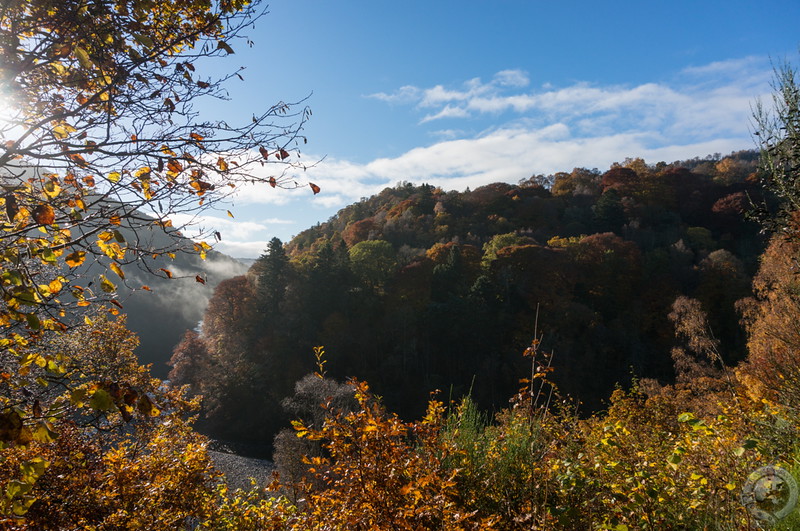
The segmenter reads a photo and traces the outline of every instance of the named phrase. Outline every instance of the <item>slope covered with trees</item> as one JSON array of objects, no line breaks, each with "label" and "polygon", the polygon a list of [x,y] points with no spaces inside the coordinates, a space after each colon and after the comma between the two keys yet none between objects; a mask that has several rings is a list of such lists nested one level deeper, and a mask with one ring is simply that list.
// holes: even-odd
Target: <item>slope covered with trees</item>
[{"label": "slope covered with trees", "polygon": [[[599,408],[616,384],[647,376],[668,383],[675,379],[671,354],[675,341],[669,315],[676,297],[687,296],[699,300],[721,345],[725,363],[734,364],[745,357],[745,339],[734,304],[747,295],[763,244],[758,225],[745,219],[744,212],[761,196],[755,175],[757,152],[740,153],[654,166],[632,158],[603,172],[578,168],[568,173],[532,177],[516,185],[497,183],[462,193],[403,183],[347,207],[331,219],[300,234],[286,245],[274,239],[247,275],[224,282],[213,296],[199,336],[191,332],[175,352],[173,377],[206,397],[206,428],[218,436],[263,441],[283,423],[279,400],[291,393],[293,383],[312,369],[311,346],[326,345],[332,376],[365,378],[392,410],[409,419],[423,412],[429,392],[438,388],[453,399],[469,394],[483,410],[501,409],[527,370],[519,354],[536,334],[552,357],[553,378],[563,392],[580,400],[584,414]],[[252,431],[254,414],[264,431]]]}]

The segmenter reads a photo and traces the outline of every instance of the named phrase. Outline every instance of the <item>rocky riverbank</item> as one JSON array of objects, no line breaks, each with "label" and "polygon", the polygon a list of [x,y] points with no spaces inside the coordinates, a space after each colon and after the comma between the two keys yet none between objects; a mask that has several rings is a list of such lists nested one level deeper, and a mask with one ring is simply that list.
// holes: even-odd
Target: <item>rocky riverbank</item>
[{"label": "rocky riverbank", "polygon": [[232,491],[238,488],[247,489],[251,488],[251,478],[254,478],[258,486],[265,486],[271,482],[274,465],[271,461],[263,459],[248,457],[216,450],[209,450],[209,454],[213,460],[216,467],[223,475],[228,486]]}]

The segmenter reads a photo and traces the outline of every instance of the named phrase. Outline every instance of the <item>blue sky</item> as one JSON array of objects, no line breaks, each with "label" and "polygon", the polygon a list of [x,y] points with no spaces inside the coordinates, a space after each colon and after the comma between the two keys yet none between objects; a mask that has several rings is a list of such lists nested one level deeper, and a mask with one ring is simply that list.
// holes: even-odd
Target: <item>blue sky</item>
[{"label": "blue sky", "polygon": [[198,106],[204,117],[248,120],[252,113],[278,101],[296,101],[308,96],[313,115],[304,130],[309,143],[301,147],[303,162],[323,161],[297,176],[299,182],[313,181],[323,190],[315,197],[307,186],[291,191],[260,185],[243,190],[232,204],[233,221],[222,212],[209,212],[202,225],[220,230],[224,238],[216,248],[235,257],[257,257],[274,235],[286,241],[309,226],[328,219],[344,206],[402,181],[433,184],[448,190],[462,190],[497,181],[516,182],[533,174],[569,171],[574,167],[604,168],[627,157],[643,157],[648,163],[665,162],[754,147],[749,130],[751,104],[770,97],[771,61],[798,63],[800,4],[797,0],[725,1],[550,2],[513,0],[486,1],[324,2],[320,0],[278,0],[270,3],[270,13],[247,34],[255,44],[240,43],[221,66],[245,66],[244,80],[229,84],[230,101]]}]

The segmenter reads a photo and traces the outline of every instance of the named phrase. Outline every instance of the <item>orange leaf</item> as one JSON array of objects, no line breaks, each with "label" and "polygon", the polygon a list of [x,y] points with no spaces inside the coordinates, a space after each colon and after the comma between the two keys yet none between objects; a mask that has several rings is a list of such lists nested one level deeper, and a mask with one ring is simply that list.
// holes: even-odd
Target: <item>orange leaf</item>
[{"label": "orange leaf", "polygon": [[264,159],[268,159],[269,151],[263,147],[259,147],[259,150],[261,154]]},{"label": "orange leaf", "polygon": [[64,44],[62,45],[57,45],[52,49],[53,57],[67,57],[72,51],[72,46],[69,44]]},{"label": "orange leaf", "polygon": [[175,173],[179,173],[184,170],[183,169],[183,168],[179,161],[178,161],[174,159],[170,159],[167,164],[167,167],[168,171]]},{"label": "orange leaf", "polygon": [[277,184],[275,177],[271,176],[270,178],[269,176],[269,183],[271,187],[275,188]]},{"label": "orange leaf", "polygon": [[147,291],[151,291],[151,288],[148,286],[144,285],[140,288]]},{"label": "orange leaf", "polygon": [[313,183],[309,183],[310,186],[315,196],[317,194],[321,191],[320,187]]},{"label": "orange leaf", "polygon": [[286,150],[282,149],[281,148],[279,152],[276,156],[280,159],[278,160],[283,160],[289,157],[290,155]]},{"label": "orange leaf", "polygon": [[170,279],[173,277],[172,273],[168,270],[164,268],[160,268],[159,270],[165,273],[166,277]]},{"label": "orange leaf", "polygon": [[66,264],[70,267],[76,267],[80,265],[85,261],[85,257],[86,253],[85,251],[76,251],[64,257]]},{"label": "orange leaf", "polygon": [[195,277],[196,282],[200,283],[204,285],[205,285],[206,281],[206,280],[199,275],[196,275],[196,279]]},{"label": "orange leaf", "polygon": [[218,168],[219,167],[220,171],[227,171],[229,167],[228,163],[227,163],[223,157],[219,157],[217,163]]},{"label": "orange leaf", "polygon": [[86,161],[81,155],[77,153],[74,153],[69,155],[69,157],[72,161],[76,163],[81,167],[85,167],[88,165]]},{"label": "orange leaf", "polygon": [[47,225],[53,224],[55,221],[55,213],[52,207],[46,204],[39,204],[34,210],[32,214],[34,219],[38,224]]}]

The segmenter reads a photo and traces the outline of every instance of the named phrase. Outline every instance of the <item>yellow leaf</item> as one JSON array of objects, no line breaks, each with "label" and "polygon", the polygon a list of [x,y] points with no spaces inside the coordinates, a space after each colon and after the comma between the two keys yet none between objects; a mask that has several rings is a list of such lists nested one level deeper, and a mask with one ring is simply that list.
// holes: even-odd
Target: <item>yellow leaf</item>
[{"label": "yellow leaf", "polygon": [[59,279],[55,279],[49,283],[49,289],[52,294],[56,294],[62,290],[63,286],[63,282]]},{"label": "yellow leaf", "polygon": [[118,264],[114,262],[112,262],[110,266],[110,269],[114,272],[122,279],[126,278],[125,277],[124,273]]},{"label": "yellow leaf", "polygon": [[112,293],[116,291],[116,286],[107,279],[104,275],[100,275],[101,287],[102,291],[106,293]]},{"label": "yellow leaf", "polygon": [[83,49],[79,47],[74,47],[73,51],[79,62],[82,67],[86,69],[91,69],[93,65],[91,60],[87,52]]},{"label": "yellow leaf", "polygon": [[121,178],[121,174],[120,173],[115,171],[108,174],[107,179],[113,183],[117,183],[120,179]]},{"label": "yellow leaf", "polygon": [[152,171],[150,167],[146,166],[143,167],[139,169],[134,173],[135,177],[140,178],[147,175],[148,174]]},{"label": "yellow leaf", "polygon": [[53,127],[52,131],[54,136],[58,139],[63,139],[68,138],[69,134],[66,129],[63,125],[61,125]]}]

